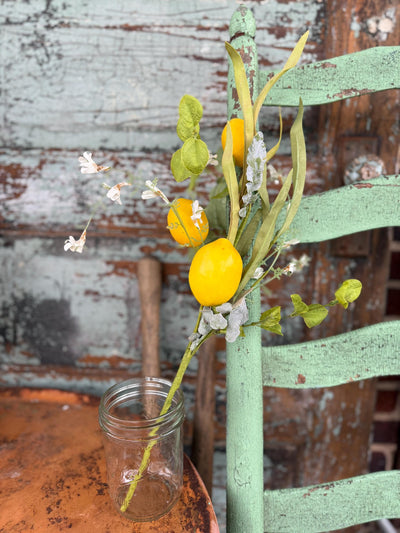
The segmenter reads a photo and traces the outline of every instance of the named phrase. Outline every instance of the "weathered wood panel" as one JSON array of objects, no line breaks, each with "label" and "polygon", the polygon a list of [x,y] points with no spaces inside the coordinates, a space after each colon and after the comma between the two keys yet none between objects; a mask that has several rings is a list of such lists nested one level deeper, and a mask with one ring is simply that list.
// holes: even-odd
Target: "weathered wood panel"
[{"label": "weathered wood panel", "polygon": [[[228,24],[237,2],[226,0],[203,0],[199,2],[153,0],[149,2],[122,0],[115,5],[105,0],[81,3],[76,0],[41,2],[34,1],[20,2],[9,0],[2,3],[1,33],[3,98],[0,110],[4,127],[0,133],[1,144],[26,148],[88,148],[170,150],[178,143],[175,134],[177,104],[183,93],[192,94],[206,104],[204,125],[210,138],[217,138],[216,128],[226,121],[226,101],[225,92],[227,68],[224,42],[228,37]],[[312,24],[314,36],[310,41],[304,61],[314,57],[321,26],[320,12],[323,6],[313,0],[284,2],[274,1],[267,3],[243,2],[255,7],[259,21],[258,36],[264,50],[268,50],[268,62],[271,68],[284,62],[288,49],[292,48],[304,26]]]}]

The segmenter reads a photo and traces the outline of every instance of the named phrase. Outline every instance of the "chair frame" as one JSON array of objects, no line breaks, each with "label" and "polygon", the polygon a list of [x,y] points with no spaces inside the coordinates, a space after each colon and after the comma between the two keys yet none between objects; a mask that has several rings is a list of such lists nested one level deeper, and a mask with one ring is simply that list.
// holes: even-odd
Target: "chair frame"
[{"label": "chair frame", "polygon": [[[367,327],[326,339],[283,347],[262,347],[260,327],[246,328],[246,336],[227,346],[227,529],[229,533],[260,532],[323,532],[379,519],[400,517],[400,471],[381,472],[324,484],[292,489],[264,491],[263,476],[263,387],[310,388],[332,386],[379,376],[400,374],[400,321]],[[372,49],[292,69],[271,90],[264,105],[297,106],[300,95],[305,105],[323,104],[361,94],[400,87],[400,47],[378,47]],[[400,176],[381,176],[373,180],[357,183],[303,199],[286,239],[296,238],[301,242],[319,242],[370,229],[400,225]],[[241,5],[232,16],[230,27],[231,44],[244,58],[250,87],[254,100],[269,74],[259,71],[257,49],[254,40],[256,26],[252,11]],[[230,63],[228,74],[228,118],[240,115],[240,107],[237,101],[233,69]],[[248,297],[249,321],[257,321],[260,315],[260,293],[256,289]],[[326,214],[335,211],[340,196],[341,222],[336,217],[333,224]],[[352,347],[351,353],[344,353],[343,347],[348,342]],[[317,360],[324,363],[324,372],[318,367]],[[354,205],[363,205],[355,216]],[[371,68],[380,73],[371,77]],[[328,62],[336,68],[323,68]],[[389,60],[391,71],[384,67]],[[327,359],[330,367],[326,372]]]}]

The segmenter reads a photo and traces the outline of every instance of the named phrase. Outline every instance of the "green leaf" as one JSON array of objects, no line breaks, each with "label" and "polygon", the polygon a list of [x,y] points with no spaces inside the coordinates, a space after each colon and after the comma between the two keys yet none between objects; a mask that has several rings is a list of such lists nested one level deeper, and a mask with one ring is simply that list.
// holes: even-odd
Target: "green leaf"
[{"label": "green leaf", "polygon": [[190,177],[196,176],[188,170],[183,163],[182,158],[182,149],[178,149],[172,156],[170,165],[172,173],[174,177],[177,182],[181,182],[185,180]]},{"label": "green leaf", "polygon": [[349,303],[353,302],[358,298],[360,294],[362,289],[362,285],[360,281],[356,279],[350,279],[344,281],[334,294],[338,302],[346,309],[347,309]]},{"label": "green leaf", "polygon": [[183,165],[193,174],[197,175],[201,173],[207,165],[209,158],[209,154],[207,146],[202,140],[191,137],[186,140],[183,145],[181,150],[182,160]]},{"label": "green leaf", "polygon": [[318,325],[325,319],[328,314],[326,307],[320,304],[312,304],[308,305],[301,299],[300,295],[296,294],[292,294],[291,297],[294,308],[294,312],[290,316],[292,317],[301,316],[303,319],[307,327],[310,328]]},{"label": "green leaf", "polygon": [[226,42],[225,45],[227,51],[232,61],[234,71],[235,81],[239,101],[243,116],[244,124],[245,141],[244,162],[244,167],[248,149],[251,144],[255,131],[255,122],[253,118],[253,109],[249,86],[246,74],[246,70],[240,55],[230,44]]},{"label": "green leaf", "polygon": [[259,326],[266,330],[270,331],[277,334],[282,335],[282,331],[280,323],[281,317],[281,306],[276,306],[264,312],[260,317]]},{"label": "green leaf", "polygon": [[282,226],[277,235],[277,238],[288,230],[297,212],[303,196],[306,174],[306,148],[302,125],[303,111],[303,106],[301,98],[300,100],[298,113],[290,131],[291,148],[293,167],[293,192],[292,197],[285,221]]},{"label": "green leaf", "polygon": [[228,121],[226,143],[222,158],[222,167],[223,173],[229,194],[230,202],[230,214],[229,229],[227,239],[233,244],[234,244],[238,228],[239,220],[239,195],[238,184],[233,157],[233,142],[231,128]]},{"label": "green leaf", "polygon": [[177,126],[177,133],[180,139],[184,142],[189,138],[198,135],[199,131],[199,123],[203,115],[203,108],[199,101],[194,97],[190,95],[184,95],[181,99],[179,106],[179,118]]},{"label": "green leaf", "polygon": [[292,293],[291,298],[294,308],[294,312],[290,315],[291,317],[300,316],[308,311],[309,306],[303,302],[301,296],[297,294],[293,294]]},{"label": "green leaf", "polygon": [[254,105],[253,117],[254,123],[257,123],[258,116],[261,108],[266,97],[269,91],[273,86],[285,73],[296,65],[303,51],[306,41],[308,37],[309,31],[307,31],[299,40],[294,48],[285,65],[283,69],[272,77],[266,84],[260,93]]},{"label": "green leaf", "polygon": [[178,136],[183,142],[187,140],[188,138],[193,137],[198,135],[200,130],[199,124],[193,125],[195,124],[188,123],[180,119],[179,118],[177,125],[176,131]]},{"label": "green leaf", "polygon": [[254,236],[260,226],[262,214],[262,211],[259,207],[253,215],[252,215],[243,231],[242,232],[238,241],[235,246],[237,250],[242,257],[245,264],[246,255],[249,253],[254,240]]},{"label": "green leaf", "polygon": [[328,314],[326,307],[320,304],[310,304],[306,312],[301,315],[307,327],[311,328],[318,325],[325,319]]}]

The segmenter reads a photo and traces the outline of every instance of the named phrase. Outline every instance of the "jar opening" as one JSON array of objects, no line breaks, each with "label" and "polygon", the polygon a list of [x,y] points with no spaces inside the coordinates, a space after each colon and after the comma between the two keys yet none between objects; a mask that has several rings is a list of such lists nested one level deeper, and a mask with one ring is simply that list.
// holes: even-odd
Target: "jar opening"
[{"label": "jar opening", "polygon": [[157,428],[157,435],[163,434],[170,431],[182,423],[184,414],[183,393],[179,390],[175,393],[169,411],[160,417],[160,413],[171,386],[169,381],[159,378],[138,378],[125,381],[109,388],[102,396],[99,408],[99,423],[104,431],[116,436],[122,436],[121,432],[131,431],[138,433],[140,429],[149,432],[152,428]]}]

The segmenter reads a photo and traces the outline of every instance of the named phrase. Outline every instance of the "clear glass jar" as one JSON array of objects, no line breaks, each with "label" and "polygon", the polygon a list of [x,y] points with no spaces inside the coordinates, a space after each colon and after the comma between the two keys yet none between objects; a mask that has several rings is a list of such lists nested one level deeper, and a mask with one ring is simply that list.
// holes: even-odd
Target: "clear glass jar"
[{"label": "clear glass jar", "polygon": [[[183,453],[182,424],[184,417],[184,404],[182,391],[178,390],[173,399],[169,410],[163,417],[159,415],[172,383],[159,378],[139,378],[129,380],[113,386],[104,393],[99,406],[99,421],[102,431],[106,459],[109,490],[114,505],[121,514],[132,521],[149,521],[157,519],[170,510],[179,497],[183,481]],[[126,496],[146,454],[149,458],[148,462],[130,500],[126,510],[121,509],[122,505],[127,503]]]}]

